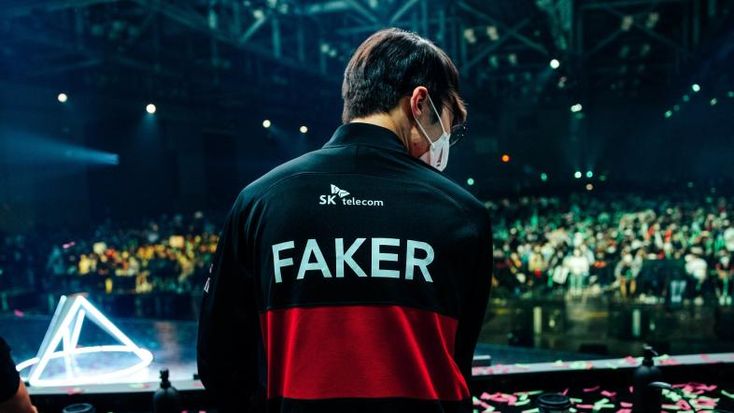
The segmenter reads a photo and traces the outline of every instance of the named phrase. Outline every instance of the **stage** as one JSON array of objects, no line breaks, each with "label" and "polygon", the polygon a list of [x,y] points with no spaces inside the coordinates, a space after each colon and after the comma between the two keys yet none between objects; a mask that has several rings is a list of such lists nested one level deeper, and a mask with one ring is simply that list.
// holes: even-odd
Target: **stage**
[{"label": "stage", "polygon": [[[628,389],[631,372],[641,362],[634,351],[614,358],[571,350],[592,339],[606,343],[605,351],[639,347],[644,337],[650,337],[649,324],[666,315],[665,310],[654,306],[636,306],[558,301],[494,300],[476,351],[471,387],[476,407],[491,411],[488,406],[505,411],[525,411],[539,391],[566,391],[577,400],[576,405],[586,406],[605,398],[604,394],[619,393],[619,397],[606,403],[622,410],[632,400]],[[196,323],[192,321],[165,321],[145,319],[111,318],[112,322],[137,346],[152,352],[152,363],[128,376],[106,382],[42,387],[30,386],[29,391],[37,405],[47,410],[57,410],[72,402],[90,402],[103,411],[146,411],[153,393],[158,387],[160,369],[169,368],[172,383],[181,393],[188,410],[206,409],[213,406],[196,377]],[[712,352],[708,354],[672,355],[664,354],[656,360],[666,371],[666,380],[683,385],[691,380],[707,383],[707,390],[715,387],[732,395],[734,389],[730,379],[734,365],[734,346],[731,341],[716,338],[712,324],[695,327],[701,336],[690,339],[691,348],[701,348],[708,339],[708,349],[727,348],[729,352]],[[16,314],[0,317],[0,330],[13,349],[13,356],[17,363],[35,356],[51,321],[51,316],[29,316]],[[89,369],[117,370],[129,367],[130,359],[124,356],[98,353],[89,355],[76,366]],[[108,344],[111,338],[106,331],[88,321],[79,334],[79,346]],[[691,307],[680,310],[678,323],[698,323],[713,322],[714,308]],[[633,327],[623,322],[626,317],[638,318],[646,328],[635,328],[636,337],[631,337],[624,329]],[[718,391],[706,392],[721,400],[721,406],[729,406],[733,401]],[[527,334],[532,338],[529,343],[501,344]],[[49,373],[63,379],[64,373],[59,364]],[[677,349],[684,340],[682,334],[670,342]],[[486,342],[488,334],[500,343]],[[512,331],[514,335],[500,335],[502,331]],[[592,336],[593,326],[597,326],[597,336]],[[29,368],[20,372],[27,376]],[[600,348],[587,345],[592,351]],[[632,316],[636,309],[641,314]]]},{"label": "stage", "polygon": [[[580,301],[562,299],[493,299],[490,304],[475,355],[477,364],[488,363],[488,357],[493,365],[503,365],[600,359],[638,355],[644,343],[650,343],[662,354],[691,354],[732,352],[734,343],[729,335],[733,311],[731,307],[698,306],[691,304],[675,309],[668,308],[661,304],[656,305],[610,302],[598,297]],[[138,346],[151,352],[153,356],[152,363],[128,379],[136,383],[157,383],[160,369],[169,368],[171,380],[192,380],[196,372],[196,322],[115,317],[109,319]],[[18,363],[35,357],[51,321],[51,316],[36,316],[17,313],[0,316],[0,330],[12,349],[14,360]],[[110,344],[110,337],[94,323],[85,323],[79,339],[80,346]],[[107,357],[104,368],[114,369],[116,361],[122,366],[130,362],[124,357]],[[95,369],[95,359],[88,358],[87,368]]]}]

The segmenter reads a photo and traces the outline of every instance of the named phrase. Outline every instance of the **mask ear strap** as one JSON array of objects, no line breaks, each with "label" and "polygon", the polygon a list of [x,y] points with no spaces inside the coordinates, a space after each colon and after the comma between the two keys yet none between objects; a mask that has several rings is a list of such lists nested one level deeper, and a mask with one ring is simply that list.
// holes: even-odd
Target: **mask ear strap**
[{"label": "mask ear strap", "polygon": [[432,107],[438,118],[438,120],[444,134],[448,133],[444,127],[444,126],[442,122],[440,113],[437,110],[430,96],[430,94],[427,94],[429,102]]},{"label": "mask ear strap", "polygon": [[416,117],[415,116],[415,120],[417,125],[428,141],[430,146],[432,147],[434,146],[434,142],[430,139],[427,133]]}]

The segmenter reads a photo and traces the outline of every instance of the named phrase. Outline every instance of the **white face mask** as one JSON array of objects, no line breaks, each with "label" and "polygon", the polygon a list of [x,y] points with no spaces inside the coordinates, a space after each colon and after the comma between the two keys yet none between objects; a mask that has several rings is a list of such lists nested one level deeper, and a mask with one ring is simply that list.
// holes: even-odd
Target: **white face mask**
[{"label": "white face mask", "polygon": [[442,172],[446,167],[448,162],[450,146],[450,132],[447,132],[441,120],[441,117],[436,108],[429,95],[428,94],[428,99],[431,106],[438,117],[439,123],[442,129],[442,134],[434,143],[430,138],[416,117],[416,122],[421,131],[427,139],[430,145],[429,149],[425,154],[421,155],[420,159]]}]

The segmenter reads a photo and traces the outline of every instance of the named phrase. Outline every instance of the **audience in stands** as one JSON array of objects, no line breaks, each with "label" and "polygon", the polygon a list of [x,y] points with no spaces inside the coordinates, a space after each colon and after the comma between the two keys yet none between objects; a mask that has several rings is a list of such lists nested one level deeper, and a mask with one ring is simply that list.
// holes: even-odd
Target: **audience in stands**
[{"label": "audience in stands", "polygon": [[[597,295],[655,303],[681,304],[687,299],[699,304],[705,301],[731,306],[734,287],[734,228],[731,218],[734,214],[734,199],[710,197],[700,199],[630,195],[618,196],[584,194],[565,197],[524,197],[486,202],[493,216],[496,296],[522,296],[565,293],[573,299]],[[165,216],[139,226],[103,224],[87,235],[6,236],[0,239],[0,290],[32,288],[38,291],[75,290],[93,290],[111,293],[188,292],[202,284],[216,248],[220,222],[198,213],[188,217],[181,215]]]},{"label": "audience in stands", "polygon": [[566,197],[524,197],[514,200],[504,199],[485,203],[493,214],[497,289],[494,294],[523,295],[563,291],[572,297],[605,294],[623,299],[633,298],[646,302],[660,302],[677,303],[689,298],[700,305],[706,298],[725,306],[731,303],[734,268],[731,257],[734,252],[734,229],[731,219],[734,214],[734,200],[723,197],[708,197],[701,199],[677,199],[673,196],[610,196],[585,194]]}]

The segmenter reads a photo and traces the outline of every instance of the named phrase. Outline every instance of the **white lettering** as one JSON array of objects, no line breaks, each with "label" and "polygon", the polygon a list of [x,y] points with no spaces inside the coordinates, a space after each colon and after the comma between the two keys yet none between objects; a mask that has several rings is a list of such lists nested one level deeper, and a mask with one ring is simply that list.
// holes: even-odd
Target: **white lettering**
[{"label": "white lettering", "polygon": [[384,206],[384,202],[381,200],[367,200],[359,199],[353,197],[349,198],[342,198],[341,201],[343,205],[348,206]]},{"label": "white lettering", "polygon": [[[424,242],[411,240],[407,240],[406,274],[405,278],[412,281],[414,273],[414,268],[418,266],[424,278],[428,282],[433,282],[427,267],[434,261],[434,251],[431,245]],[[418,259],[414,256],[417,249],[423,250],[426,254],[425,258]]]},{"label": "white lettering", "polygon": [[294,249],[294,241],[288,241],[282,243],[276,244],[272,246],[275,280],[276,283],[282,283],[281,268],[285,266],[291,266],[295,263],[292,258],[280,259],[280,252],[286,249]]},{"label": "white lettering", "polygon": [[[419,270],[418,278],[422,277],[428,283],[434,283],[429,267],[435,260],[435,252],[433,247],[425,242],[413,240],[406,240],[405,249],[400,248],[403,244],[403,240],[392,238],[371,238],[371,255],[369,263],[359,262],[356,254],[368,238],[355,238],[351,244],[345,246],[345,238],[334,238],[334,249],[323,250],[316,239],[308,239],[303,247],[288,253],[292,257],[283,257],[285,251],[296,248],[294,240],[272,245],[274,275],[275,283],[279,284],[283,282],[282,268],[298,265],[296,280],[303,280],[308,271],[320,271],[323,278],[331,278],[344,279],[347,266],[359,279],[368,277],[413,280]],[[397,269],[387,269],[388,263],[402,263],[403,258],[405,262],[404,267]],[[334,260],[335,278],[326,260],[327,255],[329,260]],[[301,261],[295,265],[293,255],[300,256]],[[369,264],[369,271],[365,270]]]},{"label": "white lettering", "polygon": [[[314,239],[308,239],[305,248],[297,277],[299,280],[304,278],[306,271],[317,270],[322,272],[323,277],[328,278],[332,277],[331,273],[316,240]],[[316,262],[310,262],[311,254],[316,258]]]},{"label": "white lettering", "polygon": [[367,277],[367,275],[361,267],[356,262],[352,257],[359,247],[363,244],[366,239],[364,238],[357,238],[352,245],[348,248],[346,252],[344,250],[344,243],[343,238],[335,238],[336,262],[336,278],[344,278],[344,267],[345,263],[360,277]]},{"label": "white lettering", "polygon": [[396,270],[385,270],[380,268],[380,261],[389,261],[394,262],[398,261],[398,254],[390,253],[383,253],[379,250],[383,246],[400,246],[400,240],[393,238],[372,238],[372,249],[371,254],[372,258],[371,262],[372,268],[371,277],[390,278],[400,278],[400,272]]}]

